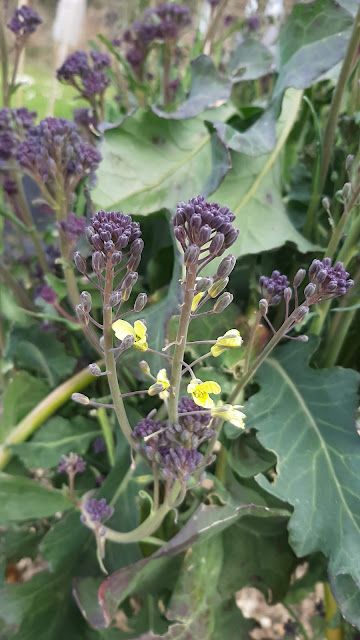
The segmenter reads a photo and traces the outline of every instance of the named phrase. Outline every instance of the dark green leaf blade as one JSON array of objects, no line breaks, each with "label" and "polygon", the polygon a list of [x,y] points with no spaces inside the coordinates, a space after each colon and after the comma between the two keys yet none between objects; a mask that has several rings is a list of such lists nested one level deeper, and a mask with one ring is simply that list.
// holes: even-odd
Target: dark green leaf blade
[{"label": "dark green leaf blade", "polygon": [[[360,560],[357,552],[360,530],[360,480],[358,472],[360,461],[360,445],[355,426],[355,412],[358,402],[357,392],[360,376],[355,371],[338,368],[331,370],[314,370],[307,367],[307,362],[317,342],[313,340],[306,344],[291,344],[278,348],[257,373],[257,379],[261,390],[246,404],[247,426],[257,428],[259,441],[278,456],[278,476],[272,484],[263,478],[258,482],[272,494],[287,501],[294,506],[294,513],[289,522],[290,542],[299,557],[319,551],[328,557],[330,578],[339,585],[340,579],[336,577],[344,574],[347,585],[352,581],[353,585],[360,583]],[[359,619],[357,613],[355,618],[351,618],[346,607],[347,594],[343,604],[340,588],[337,592],[338,602],[355,625]]]},{"label": "dark green leaf blade", "polygon": [[2,524],[10,522],[28,519],[44,518],[52,515],[60,511],[64,511],[70,508],[71,505],[60,491],[46,488],[36,482],[20,476],[12,476],[1,472],[0,477],[0,520]]}]

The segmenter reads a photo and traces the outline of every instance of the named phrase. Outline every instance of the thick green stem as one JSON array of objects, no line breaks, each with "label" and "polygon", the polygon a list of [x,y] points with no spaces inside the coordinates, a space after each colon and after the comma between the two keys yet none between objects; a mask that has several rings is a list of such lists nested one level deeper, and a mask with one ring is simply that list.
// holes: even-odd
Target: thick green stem
[{"label": "thick green stem", "polygon": [[14,295],[21,306],[30,311],[34,310],[34,306],[27,293],[23,286],[21,286],[13,276],[10,271],[6,269],[4,265],[0,262],[0,278],[9,289]]},{"label": "thick green stem", "polygon": [[28,228],[28,232],[31,238],[42,270],[45,275],[50,272],[49,268],[44,251],[43,251],[32,216],[25,195],[21,178],[17,171],[15,170],[11,172],[17,188],[17,198],[19,202],[23,219]]},{"label": "thick green stem", "polygon": [[112,432],[106,411],[103,407],[97,410],[96,414],[102,430],[109,460],[110,465],[114,467],[115,461],[115,453],[114,440]]},{"label": "thick green stem", "polygon": [[[71,397],[73,393],[81,391],[94,380],[87,367],[58,387],[47,396],[17,425],[13,428],[0,447],[0,470],[5,467],[12,455],[7,448],[12,444],[23,442],[56,411],[60,407],[66,403]],[[97,365],[101,366],[103,364],[100,360]]]},{"label": "thick green stem", "polygon": [[[148,518],[135,529],[129,532],[124,533],[118,532],[105,526],[102,526],[106,533],[104,535],[106,539],[119,544],[123,544],[139,542],[150,536],[158,529],[168,512],[173,508],[180,493],[181,484],[176,480],[168,496],[158,510],[151,513]],[[86,524],[90,529],[95,530],[96,524],[89,520],[85,510],[82,512],[86,519]]]},{"label": "thick green stem", "polygon": [[347,50],[345,55],[340,73],[333,95],[327,122],[324,134],[322,160],[320,175],[319,193],[322,193],[331,159],[337,121],[345,88],[353,67],[353,63],[356,57],[357,51],[360,41],[360,6],[355,18],[353,30],[349,41]]},{"label": "thick green stem", "polygon": [[257,312],[255,320],[251,329],[251,331],[248,342],[247,349],[245,364],[244,369],[244,375],[248,372],[250,364],[251,355],[252,349],[254,342],[257,329],[260,323],[261,317],[261,316],[260,312]]},{"label": "thick green stem", "polygon": [[352,220],[350,228],[343,245],[341,249],[337,258],[344,263],[344,266],[347,266],[353,256],[353,252],[357,252],[357,243],[360,236],[360,213],[358,216]]},{"label": "thick green stem", "polygon": [[0,0],[0,51],[1,55],[2,77],[2,103],[3,107],[8,106],[8,60],[6,40],[5,36],[4,23],[4,0]]},{"label": "thick green stem", "polygon": [[[333,620],[334,617],[339,610],[338,609],[337,604],[332,594],[328,583],[324,583],[324,588],[326,619],[327,623]],[[326,636],[327,640],[343,640],[343,631],[341,626],[334,628],[330,628],[328,625],[326,628]]]},{"label": "thick green stem", "polygon": [[104,345],[105,361],[109,386],[117,418],[124,435],[131,447],[135,446],[133,441],[132,432],[121,395],[117,375],[115,358],[112,351],[113,345],[112,310],[109,304],[110,296],[113,290],[114,272],[113,268],[111,264],[106,264],[106,275],[104,296],[103,327]]},{"label": "thick green stem", "polygon": [[224,485],[225,483],[226,474],[227,458],[227,451],[226,449],[222,444],[221,447],[218,453],[217,452],[216,463],[215,475]]},{"label": "thick green stem", "polygon": [[331,342],[329,340],[328,346],[326,350],[324,359],[324,363],[327,367],[331,367],[335,366],[345,340],[348,334],[349,329],[356,313],[356,309],[351,311],[343,312],[339,315],[341,315],[341,321],[339,325],[338,329],[334,338]]},{"label": "thick green stem", "polygon": [[178,327],[176,342],[173,358],[170,382],[169,411],[169,421],[171,425],[175,424],[178,420],[178,404],[181,378],[182,364],[184,357],[192,304],[194,296],[194,289],[196,278],[196,274],[197,264],[190,264],[187,268],[185,286],[185,294]]},{"label": "thick green stem", "polygon": [[170,91],[169,87],[170,81],[171,59],[171,43],[165,42],[163,46],[163,97],[164,107],[167,108],[170,102]]}]

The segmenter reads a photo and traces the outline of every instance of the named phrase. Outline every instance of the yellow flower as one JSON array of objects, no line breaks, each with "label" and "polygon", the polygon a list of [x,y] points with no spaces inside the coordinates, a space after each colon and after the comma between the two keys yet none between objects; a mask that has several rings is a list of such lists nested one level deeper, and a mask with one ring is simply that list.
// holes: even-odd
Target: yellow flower
[{"label": "yellow flower", "polygon": [[216,418],[220,417],[228,421],[232,424],[241,429],[245,428],[243,420],[246,416],[240,411],[238,409],[243,407],[240,405],[235,405],[225,404],[211,408],[211,416]]},{"label": "yellow flower", "polygon": [[148,350],[148,345],[146,339],[147,338],[146,334],[147,330],[146,326],[143,322],[138,320],[134,322],[134,327],[129,323],[121,319],[119,319],[113,323],[112,327],[114,331],[117,338],[123,340],[126,336],[130,335],[134,337],[134,346],[137,350],[144,351]]},{"label": "yellow flower", "polygon": [[167,375],[165,367],[159,371],[157,375],[156,382],[152,385],[150,387],[148,391],[148,395],[158,395],[162,400],[166,400],[170,393],[166,390],[170,385]]},{"label": "yellow flower", "polygon": [[198,305],[205,294],[205,292],[200,292],[194,296],[191,307],[191,312],[194,312],[198,306]]},{"label": "yellow flower", "polygon": [[217,338],[216,344],[211,347],[211,352],[214,357],[218,356],[228,349],[240,347],[242,345],[243,341],[239,332],[237,329],[232,329],[228,331],[223,335]]},{"label": "yellow flower", "polygon": [[218,394],[221,392],[221,388],[219,384],[213,381],[209,381],[203,382],[198,379],[193,379],[187,387],[187,392],[191,394],[194,401],[198,406],[201,406],[206,408],[210,408],[214,405],[214,401],[209,397],[209,394]]}]

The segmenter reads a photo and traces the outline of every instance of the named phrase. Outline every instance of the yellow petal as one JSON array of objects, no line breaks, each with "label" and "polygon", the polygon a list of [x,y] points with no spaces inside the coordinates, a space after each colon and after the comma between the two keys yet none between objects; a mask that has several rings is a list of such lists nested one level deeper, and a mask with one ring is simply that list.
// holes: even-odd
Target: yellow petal
[{"label": "yellow petal", "polygon": [[188,384],[187,388],[187,392],[191,394],[195,391],[201,382],[202,381],[198,379],[194,379]]},{"label": "yellow petal", "polygon": [[133,345],[134,348],[140,351],[147,351],[148,347],[148,344],[146,340],[146,337],[143,338],[139,340],[135,340],[134,344]]},{"label": "yellow petal", "polygon": [[169,386],[170,386],[170,383],[168,379],[166,369],[164,368],[159,371],[157,375],[157,382],[161,382],[164,386],[164,390],[165,389]]},{"label": "yellow petal", "polygon": [[218,394],[221,392],[221,388],[219,384],[213,381],[207,381],[201,384],[201,390],[207,392],[207,393]]},{"label": "yellow petal", "polygon": [[147,329],[146,325],[141,321],[140,320],[136,320],[134,324],[134,332],[137,338],[144,339],[146,335]]},{"label": "yellow petal", "polygon": [[215,357],[219,356],[220,355],[225,351],[226,351],[226,347],[222,347],[217,344],[216,344],[211,347],[211,354]]},{"label": "yellow petal", "polygon": [[205,294],[205,292],[200,292],[194,296],[193,301],[191,307],[191,312],[195,311],[198,305]]},{"label": "yellow petal", "polygon": [[115,334],[118,339],[123,340],[126,336],[131,335],[135,337],[135,333],[134,329],[131,324],[121,319],[120,319],[115,322],[112,325],[113,331],[114,329]]}]

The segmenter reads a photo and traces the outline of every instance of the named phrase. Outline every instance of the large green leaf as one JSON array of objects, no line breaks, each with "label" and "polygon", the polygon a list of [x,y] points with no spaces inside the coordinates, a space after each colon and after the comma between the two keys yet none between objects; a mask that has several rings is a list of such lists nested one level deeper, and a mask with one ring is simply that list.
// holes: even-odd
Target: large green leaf
[{"label": "large green leaf", "polygon": [[276,143],[276,132],[275,128],[276,122],[272,111],[268,110],[252,125],[246,130],[242,132],[238,131],[231,126],[222,122],[214,121],[212,125],[228,148],[239,153],[254,157],[261,156],[265,154],[269,154],[273,149]]},{"label": "large green leaf", "polygon": [[292,572],[295,567],[296,559],[288,543],[287,524],[289,518],[269,513],[269,517],[263,519],[251,516],[240,519],[225,531],[223,533],[224,555],[224,564],[219,587],[222,593],[228,596],[246,586],[258,588],[271,603],[281,600],[285,595],[288,589]]},{"label": "large green leaf", "polygon": [[76,361],[74,357],[67,354],[65,349],[65,345],[57,339],[55,332],[39,332],[38,327],[33,326],[31,329],[25,329],[16,327],[11,335],[9,347],[7,355],[14,360],[19,368],[27,369],[46,379],[51,387],[55,386],[64,376],[70,376],[74,368]]},{"label": "large green leaf", "polygon": [[228,150],[215,133],[209,134],[202,120],[196,118],[178,121],[166,121],[153,113],[139,110],[120,126],[106,131],[100,149],[103,159],[97,173],[98,185],[93,194],[94,201],[99,208],[109,209],[121,209],[126,212],[143,215],[165,208],[173,209],[179,200],[185,200],[198,194],[207,195],[215,191],[230,167],[230,159]]},{"label": "large green leaf", "polygon": [[9,433],[18,423],[29,412],[46,396],[49,391],[48,385],[25,372],[20,372],[15,376],[7,389],[4,400],[2,420],[0,426],[0,441],[4,441],[6,437]]},{"label": "large green leaf", "polygon": [[214,200],[226,205],[237,215],[235,224],[241,232],[231,250],[237,257],[248,254],[258,253],[278,247],[289,241],[297,244],[299,251],[307,252],[315,247],[297,231],[287,216],[282,199],[282,181],[279,155],[294,124],[301,100],[301,93],[290,89],[285,96],[283,103],[282,113],[277,126],[278,141],[273,153],[257,157],[251,158],[242,153],[232,153],[232,167],[222,184],[213,196]]},{"label": "large green leaf", "polygon": [[91,441],[101,434],[96,423],[78,416],[74,418],[71,422],[59,416],[51,419],[38,431],[30,442],[22,443],[11,445],[11,449],[14,454],[18,455],[26,466],[30,468],[47,468],[56,466],[59,462],[62,455],[66,455],[72,452],[81,455],[85,453]]},{"label": "large green leaf", "polygon": [[329,558],[329,574],[340,606],[349,621],[360,627],[360,608],[355,606],[360,582],[360,561],[358,550],[360,535],[360,477],[358,472],[360,463],[360,442],[355,426],[355,411],[358,405],[357,391],[360,377],[355,371],[338,368],[331,370],[313,370],[307,366],[307,361],[311,355],[316,341],[312,340],[308,344],[294,343],[279,347],[270,358],[266,360],[255,377],[261,390],[246,403],[247,426],[257,429],[259,441],[278,456],[277,477],[271,484],[264,477],[259,481],[271,494],[289,502],[295,508],[289,524],[290,542],[299,557],[315,552],[320,551]]},{"label": "large green leaf", "polygon": [[[64,581],[69,580],[71,566],[64,567],[62,573],[50,574],[46,571],[42,572],[23,584],[7,584],[0,591],[1,606],[0,617],[4,622],[6,631],[5,639],[14,637],[17,640],[57,640],[68,637],[72,640],[82,640],[86,631],[85,623],[77,613],[69,591],[64,589]],[[14,636],[10,635],[13,630]]]},{"label": "large green leaf", "polygon": [[192,80],[190,92],[187,100],[174,111],[170,112],[165,112],[153,106],[153,112],[163,118],[171,120],[178,120],[186,118],[191,118],[200,114],[203,110],[214,107],[220,106],[230,98],[232,87],[231,81],[219,74],[212,60],[205,55],[201,55],[191,62]]},{"label": "large green leaf", "polygon": [[231,72],[236,76],[233,81],[238,81],[253,80],[268,74],[274,69],[273,56],[269,49],[258,40],[251,38],[247,38],[239,43],[231,54],[230,65]]},{"label": "large green leaf", "polygon": [[325,72],[335,66],[344,56],[353,23],[353,16],[333,0],[317,0],[309,3],[296,3],[291,14],[281,31],[279,43],[279,74],[274,91],[274,97],[280,96],[287,87],[294,87],[298,89],[303,89],[309,86]]},{"label": "large green leaf", "polygon": [[60,511],[64,511],[70,508],[70,504],[60,491],[46,488],[36,482],[20,476],[12,476],[1,472],[0,477],[0,522],[4,524],[8,522],[30,519],[44,518],[52,515]]}]

